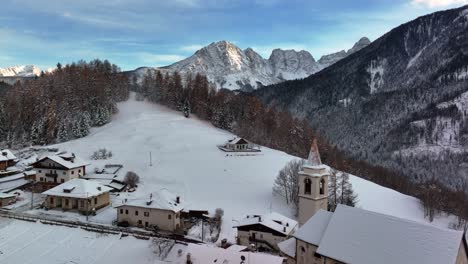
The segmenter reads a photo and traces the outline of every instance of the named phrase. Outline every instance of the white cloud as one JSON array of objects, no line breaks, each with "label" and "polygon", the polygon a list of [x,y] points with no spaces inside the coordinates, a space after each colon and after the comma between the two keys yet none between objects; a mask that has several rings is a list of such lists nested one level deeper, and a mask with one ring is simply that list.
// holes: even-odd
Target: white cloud
[{"label": "white cloud", "polygon": [[468,0],[412,0],[412,4],[420,6],[425,6],[431,8],[442,7],[458,5],[468,4]]},{"label": "white cloud", "polygon": [[193,52],[197,51],[205,46],[203,45],[186,45],[188,46],[183,46],[179,48],[182,51],[189,52]]},{"label": "white cloud", "polygon": [[175,54],[156,54],[145,52],[143,52],[138,54],[139,59],[143,62],[149,65],[146,66],[166,66],[175,62],[185,59],[185,57],[181,55]]}]

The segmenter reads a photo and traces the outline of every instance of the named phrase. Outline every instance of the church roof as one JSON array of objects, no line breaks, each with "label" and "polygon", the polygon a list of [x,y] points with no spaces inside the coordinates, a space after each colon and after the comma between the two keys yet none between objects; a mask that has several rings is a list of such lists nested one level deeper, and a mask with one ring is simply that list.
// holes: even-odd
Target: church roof
[{"label": "church roof", "polygon": [[305,163],[306,166],[318,166],[322,165],[321,158],[320,160],[320,155],[317,144],[317,140],[315,139],[314,139],[311,147],[307,161]]},{"label": "church roof", "polygon": [[[440,228],[427,224],[420,223],[391,216],[342,205],[339,205],[333,214],[320,242],[317,253],[345,263],[373,264],[415,263],[435,264],[444,263],[455,263],[462,240],[463,232]],[[308,222],[303,226],[308,229]],[[315,221],[313,216],[309,221]],[[315,233],[311,232],[311,238]]]},{"label": "church roof", "polygon": [[296,237],[296,238],[311,244],[318,246],[327,227],[334,213],[320,209],[292,236]]}]

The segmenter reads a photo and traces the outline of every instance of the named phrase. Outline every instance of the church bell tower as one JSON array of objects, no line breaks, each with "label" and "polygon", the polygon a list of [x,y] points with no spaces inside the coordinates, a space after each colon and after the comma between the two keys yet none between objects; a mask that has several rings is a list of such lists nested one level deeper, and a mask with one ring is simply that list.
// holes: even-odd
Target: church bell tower
[{"label": "church bell tower", "polygon": [[320,209],[327,210],[328,208],[328,192],[329,168],[321,163],[320,155],[318,149],[316,140],[314,139],[307,161],[304,164],[299,174],[299,225],[301,226]]}]

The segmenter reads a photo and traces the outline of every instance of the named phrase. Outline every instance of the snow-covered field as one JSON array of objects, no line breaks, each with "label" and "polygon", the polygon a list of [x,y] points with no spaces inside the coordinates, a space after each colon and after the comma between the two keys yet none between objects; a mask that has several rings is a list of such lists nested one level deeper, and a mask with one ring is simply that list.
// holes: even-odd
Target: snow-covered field
[{"label": "snow-covered field", "polygon": [[0,263],[17,264],[69,264],[73,263],[90,264],[115,264],[134,263],[143,264],[158,263],[156,254],[153,254],[150,241],[137,239],[131,236],[121,238],[117,235],[103,234],[85,231],[79,228],[73,228],[36,223],[0,218]]},{"label": "snow-covered field", "polygon": [[[262,147],[262,152],[251,156],[239,156],[235,154],[227,154],[219,150],[216,146],[235,136],[228,132],[215,128],[208,123],[194,118],[186,119],[182,114],[157,105],[145,102],[139,102],[131,99],[118,105],[120,111],[114,118],[112,122],[102,127],[93,129],[90,135],[84,138],[56,145],[61,150],[68,150],[91,162],[88,172],[92,172],[94,167],[101,166],[107,163],[120,163],[124,165],[123,172],[132,170],[141,176],[141,182],[136,192],[121,195],[112,199],[114,206],[119,204],[123,198],[132,199],[165,188],[178,195],[194,209],[207,209],[213,212],[217,208],[223,208],[225,212],[223,227],[220,238],[228,238],[232,240],[235,236],[235,230],[231,227],[246,214],[259,214],[274,211],[293,217],[294,212],[279,198],[272,195],[272,186],[278,171],[289,161],[296,158],[286,153]],[[423,212],[417,199],[377,185],[352,175],[351,181],[359,197],[358,207],[413,220],[424,222]],[[91,154],[99,148],[106,148],[114,153],[111,160],[99,161],[90,160]],[[103,217],[95,217],[98,222],[111,222],[116,215],[115,209],[109,208]],[[442,216],[434,221],[437,226],[447,227],[450,219]],[[149,156],[152,152],[152,166],[150,166]]]}]

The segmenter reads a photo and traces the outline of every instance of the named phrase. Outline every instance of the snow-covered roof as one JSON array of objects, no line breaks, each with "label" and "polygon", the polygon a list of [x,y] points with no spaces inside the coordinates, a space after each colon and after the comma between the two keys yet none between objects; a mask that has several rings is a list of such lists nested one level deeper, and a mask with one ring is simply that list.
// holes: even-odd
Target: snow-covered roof
[{"label": "snow-covered roof", "polygon": [[455,230],[443,229],[430,225],[411,221],[347,206],[339,205],[333,215],[323,236],[317,251],[320,254],[345,263],[373,264],[416,263],[435,264],[446,263],[455,263],[462,239],[463,233]]},{"label": "snow-covered roof", "polygon": [[245,140],[244,138],[236,137],[228,141],[228,144],[249,144],[249,141]]},{"label": "snow-covered roof", "polygon": [[288,239],[283,241],[277,244],[281,252],[292,258],[295,258],[296,252],[296,239],[294,238],[290,238]]},{"label": "snow-covered roof", "polygon": [[297,221],[294,220],[275,212],[263,215],[249,215],[245,218],[240,221],[238,225],[233,227],[240,227],[254,225],[259,224],[278,232],[283,234],[287,236],[293,231],[295,230],[298,224]]},{"label": "snow-covered roof", "polygon": [[68,181],[53,188],[43,193],[43,194],[48,195],[65,197],[78,198],[86,198],[98,196],[102,194],[111,190],[112,189],[108,187],[96,182],[82,179],[73,179]]},{"label": "snow-covered roof", "polygon": [[68,169],[71,169],[86,166],[90,164],[86,162],[85,161],[78,157],[73,155],[74,154],[62,153],[64,154],[50,155],[42,158],[34,163],[35,164],[47,159],[49,159],[63,166]]},{"label": "snow-covered roof", "polygon": [[220,248],[214,246],[206,245],[189,244],[187,248],[180,255],[178,254],[168,261],[172,263],[185,264],[187,259],[187,254],[190,253],[190,257],[193,264],[198,264],[217,263],[221,264],[230,263],[261,264],[283,264],[283,258],[276,256],[261,253],[245,252],[240,252],[235,250],[231,250]]},{"label": "snow-covered roof", "polygon": [[125,203],[116,207],[127,206],[132,206],[145,208],[167,210],[177,212],[181,211],[185,206],[184,202],[180,199],[180,203],[177,203],[177,196],[166,189],[162,189],[157,192],[152,193],[147,195],[147,196],[129,200]]},{"label": "snow-covered roof", "polygon": [[321,209],[315,213],[303,226],[299,228],[293,236],[301,240],[314,245],[318,246],[327,227],[333,215],[333,213]]},{"label": "snow-covered roof", "polygon": [[13,194],[9,194],[1,192],[0,192],[0,199],[11,198],[17,196]]},{"label": "snow-covered roof", "polygon": [[15,155],[8,149],[5,149],[0,151],[0,161],[4,161],[15,160],[17,159]]}]

